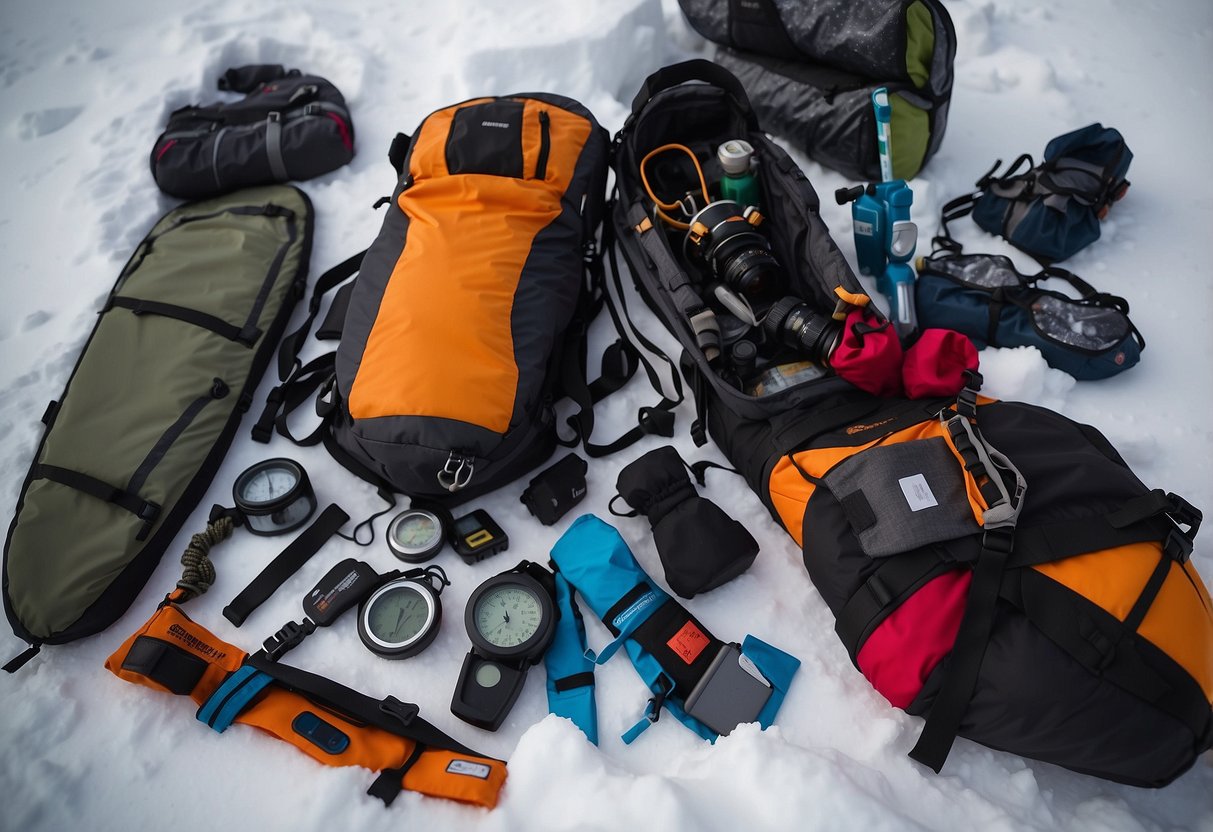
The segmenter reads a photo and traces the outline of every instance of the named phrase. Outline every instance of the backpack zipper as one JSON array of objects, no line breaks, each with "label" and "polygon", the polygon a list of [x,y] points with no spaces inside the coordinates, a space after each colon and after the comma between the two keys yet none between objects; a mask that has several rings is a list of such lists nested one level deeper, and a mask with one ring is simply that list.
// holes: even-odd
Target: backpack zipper
[{"label": "backpack zipper", "polygon": [[534,174],[534,178],[545,180],[550,149],[550,118],[547,110],[541,110],[538,115],[540,127],[540,146]]}]

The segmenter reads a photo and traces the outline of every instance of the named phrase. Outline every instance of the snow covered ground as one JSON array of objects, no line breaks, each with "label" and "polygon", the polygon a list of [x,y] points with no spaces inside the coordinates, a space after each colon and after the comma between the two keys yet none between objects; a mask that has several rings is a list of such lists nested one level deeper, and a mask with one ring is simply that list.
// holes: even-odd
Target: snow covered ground
[{"label": "snow covered ground", "polygon": [[[641,710],[647,694],[621,657],[598,672],[601,749],[592,748],[569,723],[546,715],[542,671],[536,671],[501,731],[488,735],[454,719],[447,704],[468,641],[461,625],[463,602],[479,581],[527,556],[541,561],[566,525],[541,528],[518,505],[519,482],[482,501],[514,540],[508,555],[471,568],[446,553],[441,560],[454,582],[443,597],[448,618],[433,646],[419,657],[393,664],[367,654],[348,620],[307,642],[293,660],[371,694],[418,702],[424,716],[474,748],[509,759],[509,782],[493,813],[406,793],[389,810],[363,793],[374,777],[364,769],[325,769],[289,747],[241,727],[220,736],[197,723],[187,702],[122,683],[101,669],[104,658],[149,615],[179,574],[175,555],[204,520],[199,510],[126,617],[97,638],[45,652],[16,676],[0,678],[0,830],[256,829],[938,829],[1213,830],[1213,759],[1208,753],[1181,779],[1161,792],[1124,787],[959,741],[940,776],[905,758],[923,723],[890,707],[851,666],[793,545],[739,482],[722,475],[703,492],[748,525],[763,547],[755,567],[731,584],[693,601],[690,608],[717,634],[736,639],[750,631],[804,661],[774,729],[745,726],[712,747],[665,719],[630,747],[617,739]],[[385,151],[396,130],[410,131],[432,109],[476,95],[547,90],[574,96],[614,131],[646,73],[706,48],[667,0],[403,3],[399,2],[166,2],[44,0],[7,4],[0,16],[0,243],[6,263],[0,286],[0,521],[7,527],[47,401],[57,396],[123,260],[172,201],[158,193],[147,169],[147,152],[171,109],[212,96],[214,79],[229,65],[277,61],[325,75],[344,91],[354,112],[359,154],[351,166],[304,185],[317,207],[313,275],[368,244],[380,225],[370,203],[392,187]],[[1097,120],[1121,129],[1134,152],[1131,192],[1103,226],[1104,238],[1065,264],[1099,288],[1127,298],[1149,345],[1139,366],[1114,379],[1077,384],[1027,349],[982,354],[988,393],[1050,406],[1104,431],[1144,480],[1213,510],[1213,434],[1207,420],[1213,401],[1213,287],[1207,262],[1213,213],[1205,158],[1213,124],[1213,5],[1112,0],[967,2],[949,2],[958,32],[957,81],[944,148],[915,183],[915,217],[929,240],[941,202],[966,190],[994,159],[1041,152],[1050,137]],[[385,570],[393,563],[387,549],[334,542],[238,631],[219,612],[282,545],[245,535],[217,550],[219,581],[189,612],[225,638],[248,648],[298,613],[298,597],[339,557],[358,556]],[[318,452],[255,445],[241,435],[202,505],[228,501],[233,475],[266,455],[294,455],[308,468],[323,501],[337,500],[355,517],[378,509],[375,495]],[[618,469],[657,440],[590,466],[587,509],[604,515]],[[644,520],[619,520],[619,528],[654,577],[662,573]],[[621,426],[650,395],[639,383],[606,406],[600,424]],[[850,254],[849,215],[826,198],[822,212]],[[687,459],[720,458],[714,449],[695,450],[685,433],[690,411],[680,415],[678,446]],[[827,198],[844,179],[805,160],[808,175]],[[962,242],[1013,253],[963,223]],[[1199,539],[1194,559],[1207,579],[1213,576],[1209,542]],[[17,654],[25,645],[0,631],[0,658]],[[658,325],[633,303],[644,331],[657,337]],[[605,644],[606,631],[590,621],[590,643]]]}]

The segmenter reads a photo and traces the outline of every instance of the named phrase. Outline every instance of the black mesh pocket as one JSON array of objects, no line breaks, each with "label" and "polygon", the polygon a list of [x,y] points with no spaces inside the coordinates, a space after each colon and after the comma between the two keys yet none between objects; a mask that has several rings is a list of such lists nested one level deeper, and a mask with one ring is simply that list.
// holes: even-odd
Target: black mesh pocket
[{"label": "black mesh pocket", "polygon": [[1031,311],[1035,326],[1042,335],[1055,341],[1084,350],[1099,351],[1110,349],[1123,341],[1130,333],[1128,318],[1115,309],[1072,302],[1059,298],[1045,295],[1037,298],[1032,304]]}]

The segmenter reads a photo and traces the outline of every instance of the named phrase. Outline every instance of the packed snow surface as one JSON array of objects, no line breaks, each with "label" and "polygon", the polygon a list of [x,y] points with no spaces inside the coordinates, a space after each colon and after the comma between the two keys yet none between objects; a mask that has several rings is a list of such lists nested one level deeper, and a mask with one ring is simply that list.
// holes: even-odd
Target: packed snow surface
[{"label": "packed snow surface", "polygon": [[[629,747],[617,738],[638,716],[648,696],[626,659],[618,657],[598,671],[601,748],[596,749],[568,722],[548,715],[539,668],[500,731],[490,735],[459,722],[447,708],[468,640],[461,622],[464,600],[483,579],[526,557],[541,561],[578,511],[550,529],[531,520],[517,501],[525,479],[479,502],[510,532],[510,552],[473,568],[442,554],[453,584],[442,597],[447,616],[436,642],[416,659],[388,663],[363,650],[351,620],[315,636],[291,656],[294,662],[370,694],[417,702],[426,718],[475,749],[510,760],[501,804],[491,812],[405,792],[390,809],[364,794],[374,775],[360,768],[330,769],[244,726],[219,735],[194,720],[190,702],[120,682],[101,668],[104,658],[148,617],[178,576],[177,556],[212,502],[227,502],[235,473],[266,456],[291,455],[307,466],[322,502],[338,501],[355,517],[379,509],[378,498],[316,449],[254,445],[243,431],[207,495],[128,614],[102,635],[43,653],[21,672],[0,678],[0,830],[256,829],[704,829],[905,829],[1213,830],[1213,758],[1208,754],[1172,786],[1156,791],[1121,786],[959,740],[940,776],[906,758],[923,723],[889,706],[851,665],[794,545],[737,478],[714,475],[703,492],[748,526],[763,548],[751,570],[689,606],[714,633],[738,641],[747,631],[798,656],[804,662],[773,729],[742,728],[712,746],[666,718]],[[104,297],[133,247],[174,201],[158,193],[147,168],[147,152],[172,109],[215,97],[214,80],[230,65],[277,62],[327,76],[344,92],[354,113],[359,154],[350,166],[303,185],[317,207],[313,276],[370,243],[381,221],[370,205],[393,186],[385,151],[396,131],[411,132],[430,111],[473,96],[547,90],[581,100],[611,131],[620,128],[643,77],[663,64],[709,51],[668,0],[505,2],[164,2],[43,0],[8,4],[0,17],[0,245],[7,266],[0,287],[0,518],[7,525],[49,401],[60,393]],[[1213,211],[1205,158],[1213,124],[1213,5],[1112,0],[948,2],[959,35],[955,92],[944,147],[913,186],[923,252],[944,201],[966,191],[995,159],[1040,152],[1051,137],[1097,120],[1121,129],[1134,153],[1131,191],[1103,225],[1103,238],[1065,264],[1101,290],[1125,297],[1149,345],[1138,367],[1106,381],[1076,383],[1030,349],[986,350],[981,357],[989,394],[1046,405],[1102,430],[1144,481],[1212,510],[1213,285],[1208,264]],[[382,542],[366,550],[335,540],[238,631],[219,612],[283,544],[244,535],[217,549],[218,583],[188,611],[223,638],[249,648],[299,612],[299,596],[339,557],[356,556],[384,571],[395,564]],[[585,509],[603,515],[619,468],[662,440],[653,438],[591,465]],[[829,198],[844,178],[797,155],[823,199],[823,213],[847,256],[853,256],[848,209]],[[598,424],[620,431],[653,396],[639,381],[604,405]],[[644,519],[614,520],[648,572],[663,573]],[[963,221],[957,231],[969,249],[1008,253],[1024,272],[1033,264]],[[695,449],[686,433],[691,408],[681,407],[676,445],[687,460],[723,459],[713,447]],[[675,343],[635,300],[638,325],[669,350]],[[1208,541],[1198,540],[1194,560],[1208,580],[1213,570]],[[0,636],[3,659],[25,647],[5,631]],[[591,620],[590,643],[604,645],[607,631]]]}]

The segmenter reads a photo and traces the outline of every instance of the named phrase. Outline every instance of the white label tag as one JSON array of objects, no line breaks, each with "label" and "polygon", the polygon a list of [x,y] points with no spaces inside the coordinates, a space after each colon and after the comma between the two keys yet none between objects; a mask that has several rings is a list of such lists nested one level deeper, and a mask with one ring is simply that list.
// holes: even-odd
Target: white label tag
[{"label": "white label tag", "polygon": [[925,478],[921,473],[907,477],[901,478],[898,482],[912,512],[914,512],[939,505]]},{"label": "white label tag", "polygon": [[446,771],[449,773],[476,777],[482,779],[487,779],[492,771],[488,765],[482,764],[460,759],[455,759],[448,764]]},{"label": "white label tag", "polygon": [[853,223],[853,233],[857,235],[870,237],[874,235],[874,230],[872,224],[864,221],[854,220]]}]

